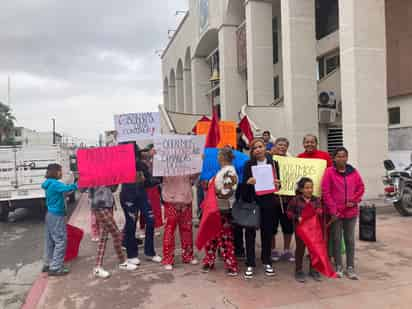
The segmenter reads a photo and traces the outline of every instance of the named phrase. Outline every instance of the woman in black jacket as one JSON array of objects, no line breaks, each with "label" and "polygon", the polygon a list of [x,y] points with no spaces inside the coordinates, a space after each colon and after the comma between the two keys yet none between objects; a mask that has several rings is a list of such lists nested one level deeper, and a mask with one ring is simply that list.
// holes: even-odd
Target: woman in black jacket
[{"label": "woman in black jacket", "polygon": [[[252,166],[264,164],[269,164],[273,166],[276,174],[274,178],[274,183],[279,187],[279,167],[277,162],[273,160],[271,156],[266,151],[266,147],[264,141],[261,139],[255,139],[250,143],[251,153],[251,159],[246,163],[244,171],[244,185],[243,183],[241,193],[243,201],[247,202],[251,202],[255,201],[260,207],[261,215],[261,224],[260,224],[262,248],[261,257],[265,273],[268,276],[273,276],[276,274],[274,268],[272,267],[271,252],[271,248],[274,229],[274,225],[276,213],[275,206],[276,205],[275,196],[273,193],[257,196],[255,190],[256,179],[252,176]],[[255,246],[256,232],[255,228],[246,228],[246,242],[247,268],[245,272],[245,278],[252,278],[254,274],[254,269],[256,266]]]}]

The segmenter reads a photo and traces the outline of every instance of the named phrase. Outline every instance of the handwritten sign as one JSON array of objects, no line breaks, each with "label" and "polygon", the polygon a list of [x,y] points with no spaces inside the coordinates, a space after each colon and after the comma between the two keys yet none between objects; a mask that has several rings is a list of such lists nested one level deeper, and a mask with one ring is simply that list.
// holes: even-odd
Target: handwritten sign
[{"label": "handwritten sign", "polygon": [[124,183],[132,183],[136,181],[136,167],[135,160],[134,145],[128,144],[126,145],[122,145],[110,147],[106,147],[87,149],[79,149],[77,153],[79,176],[79,187],[83,188],[114,185]]},{"label": "handwritten sign", "polygon": [[[220,137],[220,141],[218,145],[218,148],[222,148],[225,146],[229,145],[235,148],[237,147],[237,142],[236,129],[237,125],[235,122],[229,121],[220,121],[219,123]],[[197,135],[207,135],[211,125],[211,122],[205,121],[199,121],[197,124],[196,131]]]},{"label": "handwritten sign", "polygon": [[314,183],[314,195],[320,197],[321,195],[321,183],[324,172],[326,168],[326,161],[318,159],[302,159],[290,157],[274,156],[274,160],[278,161],[280,170],[281,189],[277,194],[292,196],[296,195],[295,194],[296,184],[301,177],[308,177],[312,179]]},{"label": "handwritten sign", "polygon": [[115,115],[114,119],[115,121],[115,126],[117,133],[117,141],[120,142],[134,141],[146,139],[152,139],[160,134],[160,114],[157,112],[149,112],[145,113],[133,113],[129,114]]},{"label": "handwritten sign", "polygon": [[205,137],[203,136],[171,135],[169,136],[160,136],[155,138],[154,145],[156,153],[154,157],[153,166],[153,176],[173,176],[188,175],[200,173],[202,165],[202,156],[204,149]]}]

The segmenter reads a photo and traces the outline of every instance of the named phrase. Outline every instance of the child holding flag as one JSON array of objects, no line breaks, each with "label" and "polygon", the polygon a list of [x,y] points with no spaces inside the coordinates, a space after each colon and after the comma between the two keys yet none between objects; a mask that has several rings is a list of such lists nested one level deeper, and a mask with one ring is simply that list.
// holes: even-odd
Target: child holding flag
[{"label": "child holding flag", "polygon": [[[319,199],[313,195],[313,182],[310,178],[304,177],[298,181],[296,191],[296,197],[293,198],[288,205],[288,209],[287,213],[288,217],[294,221],[296,226],[298,227],[302,220],[302,213],[305,208],[311,208],[320,216],[323,212],[321,203]],[[295,257],[295,266],[296,264],[295,278],[298,282],[305,283],[305,274],[303,270],[303,262],[306,246],[303,240],[299,237],[298,233],[295,233],[296,246]],[[321,280],[319,273],[313,269],[311,264],[309,274],[314,280],[319,281]]]},{"label": "child holding flag", "polygon": [[228,146],[219,151],[218,160],[221,167],[214,180],[209,183],[214,186],[213,191],[216,193],[217,205],[220,211],[221,225],[220,230],[215,238],[207,242],[205,248],[206,254],[203,260],[203,266],[202,271],[206,273],[214,268],[216,257],[216,251],[220,249],[224,261],[228,276],[237,276],[239,271],[234,248],[232,228],[230,220],[231,210],[234,200],[236,190],[238,183],[238,179],[236,171],[232,163],[234,159],[234,155],[232,151]]}]

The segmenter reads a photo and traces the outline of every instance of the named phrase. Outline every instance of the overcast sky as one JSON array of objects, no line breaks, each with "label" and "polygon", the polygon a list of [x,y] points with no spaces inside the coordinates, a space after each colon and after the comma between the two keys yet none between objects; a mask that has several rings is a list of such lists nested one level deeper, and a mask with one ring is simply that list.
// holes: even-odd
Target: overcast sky
[{"label": "overcast sky", "polygon": [[157,110],[157,105],[162,104],[160,60],[154,51],[165,47],[168,40],[167,33],[168,29],[174,29],[181,18],[175,17],[175,10],[187,10],[187,0],[18,0],[1,0],[0,11],[0,101],[7,102],[7,76],[11,76],[11,106],[16,117],[18,125],[41,131],[50,130],[52,117],[56,118],[57,131],[95,141],[99,133],[113,128],[113,115],[119,113]]}]

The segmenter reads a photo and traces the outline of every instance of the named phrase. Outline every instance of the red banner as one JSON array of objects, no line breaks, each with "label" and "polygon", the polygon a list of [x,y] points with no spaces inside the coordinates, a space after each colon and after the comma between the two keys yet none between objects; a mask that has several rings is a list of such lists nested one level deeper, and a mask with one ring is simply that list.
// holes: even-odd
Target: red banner
[{"label": "red banner", "polygon": [[129,144],[110,147],[106,147],[86,149],[79,149],[77,153],[79,176],[79,182],[78,184],[80,188],[86,188],[100,186],[106,186],[115,185],[123,183],[131,183],[136,182],[136,165],[135,160],[134,145]]}]

